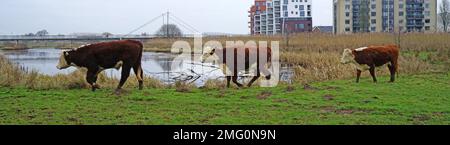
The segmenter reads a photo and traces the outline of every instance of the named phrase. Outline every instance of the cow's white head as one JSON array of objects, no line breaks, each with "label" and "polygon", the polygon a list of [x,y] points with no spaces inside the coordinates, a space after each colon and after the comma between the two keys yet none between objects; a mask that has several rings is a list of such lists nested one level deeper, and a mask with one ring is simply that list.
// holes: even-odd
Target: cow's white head
[{"label": "cow's white head", "polygon": [[56,67],[61,70],[61,69],[65,69],[71,66],[70,53],[70,51],[63,51],[60,56],[59,61]]},{"label": "cow's white head", "polygon": [[216,56],[215,52],[216,50],[216,48],[213,48],[208,46],[204,48],[204,51],[201,57],[201,61],[202,63],[206,62],[207,59],[212,56]]},{"label": "cow's white head", "polygon": [[351,49],[345,49],[342,55],[341,62],[343,64],[347,64],[354,61],[354,56]]}]

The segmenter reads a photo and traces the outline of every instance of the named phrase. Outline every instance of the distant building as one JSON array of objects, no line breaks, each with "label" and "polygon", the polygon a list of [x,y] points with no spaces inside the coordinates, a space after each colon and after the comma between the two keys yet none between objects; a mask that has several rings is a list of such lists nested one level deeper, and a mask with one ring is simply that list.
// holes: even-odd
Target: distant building
[{"label": "distant building", "polygon": [[323,33],[333,33],[333,26],[315,26],[312,31],[312,32]]},{"label": "distant building", "polygon": [[260,34],[265,35],[270,35],[287,33],[310,32],[312,31],[312,0],[255,0],[255,4],[250,8],[249,13],[250,20],[249,25],[251,34],[256,35]]},{"label": "distant building", "polygon": [[339,33],[372,32],[435,32],[437,25],[437,0],[333,0],[334,20],[334,33]]}]

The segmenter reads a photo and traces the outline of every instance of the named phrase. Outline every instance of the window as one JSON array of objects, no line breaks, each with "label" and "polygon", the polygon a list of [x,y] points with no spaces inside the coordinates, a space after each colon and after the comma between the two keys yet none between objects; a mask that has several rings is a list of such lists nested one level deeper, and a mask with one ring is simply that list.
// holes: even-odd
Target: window
[{"label": "window", "polygon": [[376,12],[371,12],[371,16],[376,16]]},{"label": "window", "polygon": [[304,11],[300,11],[300,17],[304,17],[305,16],[305,12]]},{"label": "window", "polygon": [[348,12],[346,12],[346,17],[349,17],[350,15],[350,13]]},{"label": "window", "polygon": [[299,8],[299,10],[303,11],[304,9],[304,5],[300,5]]},{"label": "window", "polygon": [[399,12],[399,16],[404,16],[404,12]]},{"label": "window", "polygon": [[350,24],[350,20],[345,20],[345,24]]},{"label": "window", "polygon": [[350,31],[350,28],[346,27],[348,28],[345,28],[345,31],[348,32]]},{"label": "window", "polygon": [[371,19],[371,24],[376,24],[376,19]]},{"label": "window", "polygon": [[296,27],[298,29],[304,29],[304,24],[297,24]]},{"label": "window", "polygon": [[430,19],[425,19],[425,23],[430,23]]}]

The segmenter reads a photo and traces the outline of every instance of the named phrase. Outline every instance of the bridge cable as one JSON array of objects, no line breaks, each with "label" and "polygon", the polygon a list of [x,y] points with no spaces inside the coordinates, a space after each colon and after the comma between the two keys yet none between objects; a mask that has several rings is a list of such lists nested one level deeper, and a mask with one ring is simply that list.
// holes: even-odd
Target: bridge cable
[{"label": "bridge cable", "polygon": [[195,33],[199,31],[196,31],[190,28],[182,23],[175,19],[170,18],[171,20],[180,26],[181,26],[187,30],[192,33]]},{"label": "bridge cable", "polygon": [[176,18],[176,19],[185,25],[189,27],[196,32],[200,32],[198,30],[184,21],[172,13],[172,17]]},{"label": "bridge cable", "polygon": [[151,23],[159,19],[160,18],[165,16],[167,14],[165,13],[163,14],[158,16],[145,23],[137,28],[133,30],[127,34],[126,35],[126,36],[130,35],[135,32],[141,29]]}]

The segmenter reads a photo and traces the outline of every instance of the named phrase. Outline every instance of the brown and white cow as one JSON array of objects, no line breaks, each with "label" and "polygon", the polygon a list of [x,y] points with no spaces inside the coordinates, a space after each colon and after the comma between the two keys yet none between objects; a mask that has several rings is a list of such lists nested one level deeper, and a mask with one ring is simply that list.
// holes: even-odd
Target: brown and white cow
[{"label": "brown and white cow", "polygon": [[67,68],[71,66],[87,68],[87,73],[86,78],[87,82],[91,85],[93,91],[100,87],[96,83],[98,74],[102,71],[106,69],[114,68],[118,70],[122,67],[121,78],[118,86],[115,93],[119,92],[129,76],[132,67],[133,68],[139,83],[139,89],[143,89],[143,73],[141,65],[141,60],[142,56],[143,46],[141,42],[132,40],[123,40],[117,41],[105,42],[81,46],[81,47],[66,51],[63,51],[59,59],[59,62],[57,66],[58,69],[63,69]]},{"label": "brown and white cow", "polygon": [[[239,71],[240,72],[244,71],[248,71],[254,67],[256,70],[255,75],[250,81],[247,86],[249,87],[261,76],[261,71],[267,80],[271,79],[271,74],[267,67],[270,67],[272,55],[272,51],[271,48],[226,48],[218,49],[216,48],[206,47],[202,56],[202,64],[210,57],[214,59],[219,61],[219,65],[222,72],[226,75],[227,83],[227,87],[230,87],[230,83],[231,79],[239,88],[244,86],[237,81]],[[231,55],[227,55],[227,51],[229,54]],[[243,62],[239,62],[240,59]]]},{"label": "brown and white cow", "polygon": [[352,50],[350,49],[345,49],[342,56],[341,61],[342,64],[346,64],[351,63],[357,70],[357,78],[356,82],[359,82],[360,76],[362,71],[369,70],[374,82],[378,82],[375,75],[375,67],[379,67],[387,64],[391,75],[390,82],[395,82],[395,75],[398,70],[398,63],[399,51],[397,45],[386,45],[384,46],[372,46],[364,47]]}]

